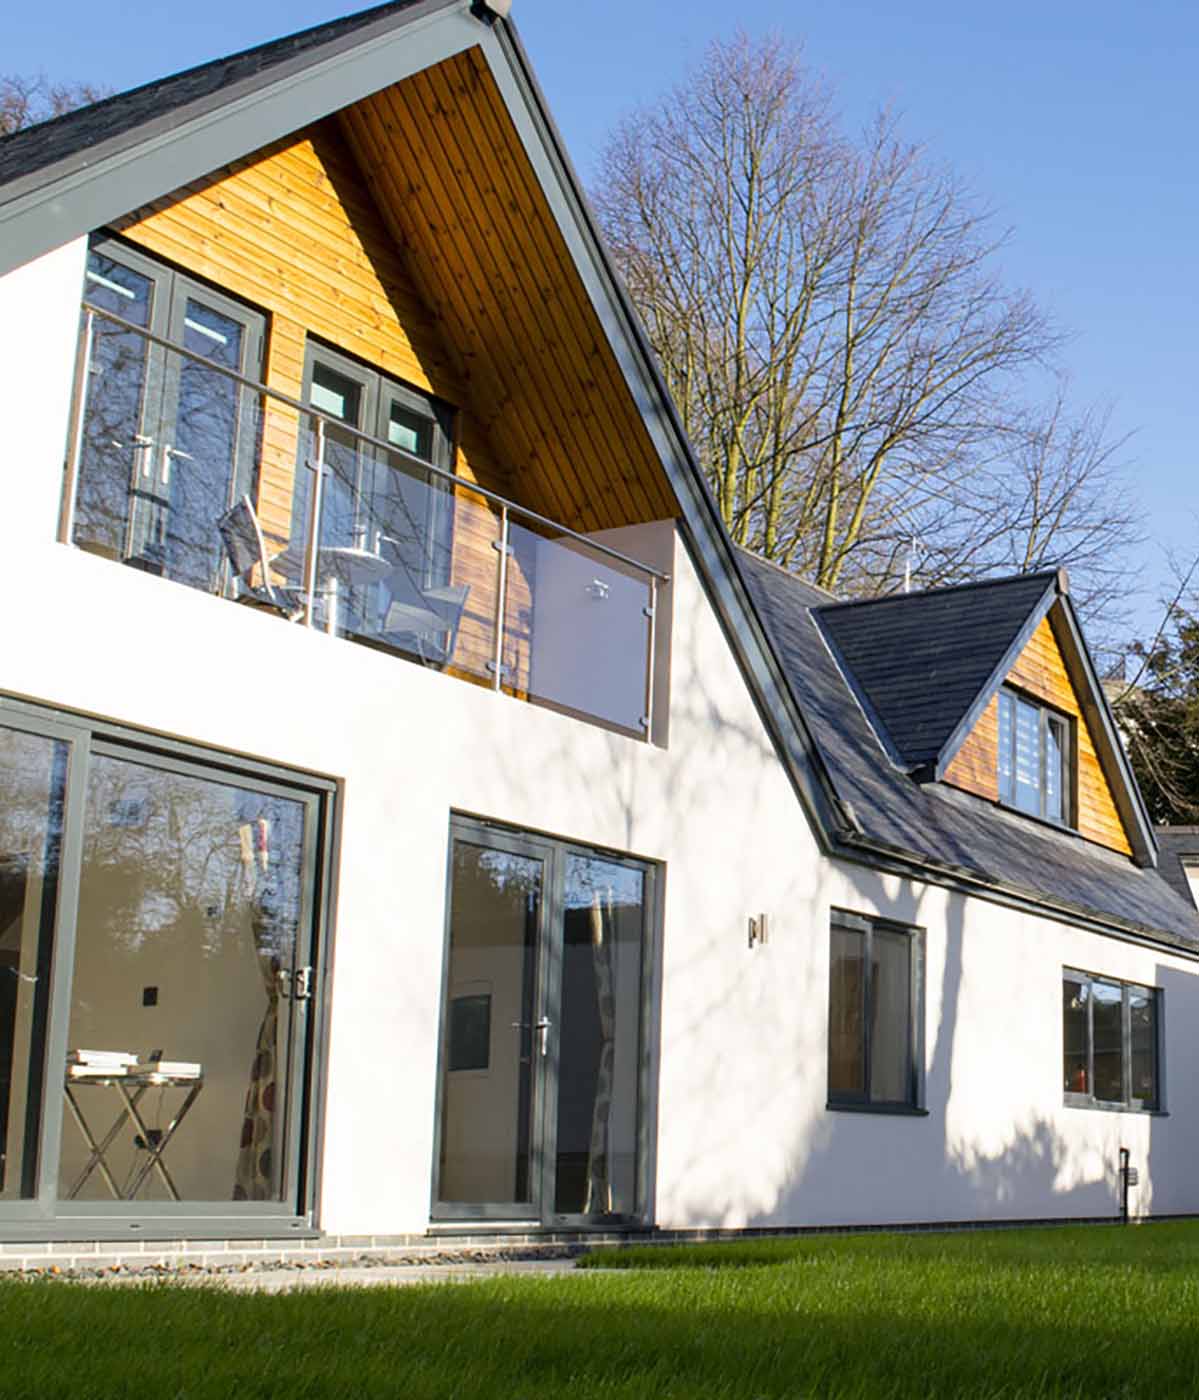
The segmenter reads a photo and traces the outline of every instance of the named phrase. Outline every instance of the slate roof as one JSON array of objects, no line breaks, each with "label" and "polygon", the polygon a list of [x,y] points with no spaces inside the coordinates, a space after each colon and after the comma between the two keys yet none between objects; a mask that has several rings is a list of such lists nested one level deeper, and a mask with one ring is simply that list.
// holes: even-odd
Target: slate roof
[{"label": "slate roof", "polygon": [[391,0],[384,4],[210,62],[108,98],[0,139],[0,184],[64,162],[81,167],[87,165],[89,152],[96,146],[126,135],[132,145],[144,126],[205,98],[220,99],[230,86],[265,74],[270,70],[344,38],[384,18],[421,4],[424,0]]},{"label": "slate roof", "polygon": [[[1158,873],[1064,831],[1060,831],[943,784],[918,782],[889,758],[851,690],[816,621],[829,613],[828,595],[756,557],[740,551],[739,567],[841,802],[848,805],[865,841],[876,851],[884,848],[898,859],[980,880],[1043,905],[1081,914],[1104,923],[1146,931],[1185,945],[1199,944],[1199,916]],[[854,837],[841,838],[842,853],[863,859],[866,849],[854,851]]]},{"label": "slate roof", "polygon": [[912,769],[934,764],[957,727],[1022,632],[1031,614],[1057,581],[1056,570],[1003,579],[866,601],[830,604],[819,607],[817,617],[873,722],[882,729],[899,763]]},{"label": "slate roof", "polygon": [[1155,834],[1159,849],[1159,873],[1187,902],[1193,902],[1194,897],[1186,874],[1183,867],[1183,857],[1190,857],[1189,863],[1199,866],[1199,825],[1156,827]]}]

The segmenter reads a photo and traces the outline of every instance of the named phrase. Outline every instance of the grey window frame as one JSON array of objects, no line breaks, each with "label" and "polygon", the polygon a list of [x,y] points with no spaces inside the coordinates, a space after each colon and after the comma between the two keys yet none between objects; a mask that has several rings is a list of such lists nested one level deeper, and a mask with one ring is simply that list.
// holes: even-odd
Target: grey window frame
[{"label": "grey window frame", "polygon": [[[1124,1096],[1120,1101],[1100,1099],[1094,1095],[1094,998],[1091,994],[1087,999],[1087,1081],[1091,1088],[1087,1094],[1063,1089],[1063,1101],[1066,1106],[1104,1111],[1164,1114],[1164,1002],[1162,989],[1147,983],[1135,982],[1064,966],[1062,970],[1062,982],[1071,981],[1091,987],[1097,984],[1121,988],[1122,1075]],[[1133,988],[1152,992],[1154,1008],[1154,1080],[1156,1093],[1153,1102],[1133,1098],[1131,1094],[1132,1057],[1130,992]],[[1064,1016],[1060,1026],[1062,1037],[1059,1064],[1064,1071],[1065,1057]]]},{"label": "grey window frame", "polygon": [[430,1185],[430,1220],[442,1224],[496,1220],[526,1223],[530,1228],[593,1229],[597,1223],[587,1216],[554,1211],[549,1182],[556,1150],[557,1052],[535,1079],[531,1121],[535,1138],[529,1164],[534,1183],[530,1201],[516,1206],[445,1202],[440,1197],[440,1168],[444,1082],[448,1066],[454,845],[458,841],[530,857],[544,863],[535,972],[536,1001],[550,1019],[560,1024],[559,990],[554,987],[560,947],[552,930],[562,924],[564,866],[568,857],[598,858],[638,871],[644,879],[644,924],[638,1010],[640,1049],[637,1089],[638,1100],[636,1212],[630,1216],[602,1216],[599,1229],[645,1228],[654,1219],[657,1152],[659,1028],[654,1009],[661,1003],[661,940],[664,921],[664,867],[652,858],[552,835],[470,814],[451,812],[448,832],[440,996],[440,1021]]},{"label": "grey window frame", "polygon": [[910,940],[909,1035],[908,1098],[902,1101],[874,1100],[870,1098],[872,1035],[869,1015],[863,1015],[863,1037],[864,1093],[852,1094],[827,1088],[826,1110],[917,1116],[928,1116],[924,1101],[925,944],[926,930],[922,927],[834,908],[830,912],[829,929],[830,966],[828,1011],[830,1019],[826,1026],[826,1077],[828,1066],[828,1030],[831,1026],[832,986],[831,946],[833,929],[838,927],[865,935],[863,1006],[869,1008],[873,963],[872,956],[873,936],[876,929],[907,936]]},{"label": "grey window frame", "polygon": [[289,1202],[67,1202],[58,1198],[57,1164],[64,1113],[61,1093],[45,1093],[40,1112],[36,1197],[0,1203],[0,1242],[75,1240],[125,1241],[134,1240],[310,1238],[320,1235],[317,1214],[321,1188],[333,934],[333,885],[340,816],[337,782],[307,772],[0,693],[0,725],[66,742],[69,747],[61,862],[52,953],[53,967],[43,1074],[65,1059],[76,934],[76,910],[88,764],[93,752],[221,781],[271,787],[309,804],[315,819],[305,835],[305,852],[311,854],[305,898],[311,911],[311,962],[316,990],[307,1006],[308,1023],[296,1062],[302,1073],[301,1096],[290,1141],[294,1210]]},{"label": "grey window frame", "polygon": [[[1075,829],[1077,808],[1077,733],[1074,718],[1039,699],[1010,685],[1002,685],[999,691],[999,697],[1009,696],[1012,700],[1010,737],[1012,758],[1011,789],[1005,794],[998,759],[998,746],[1001,736],[997,740],[996,767],[997,788],[1001,804],[1025,816],[1032,816],[1055,825]],[[1040,801],[1039,812],[1031,813],[1018,805],[1015,798],[1016,766],[1017,706],[1020,702],[1038,711],[1038,788]],[[1060,725],[1063,735],[1061,785],[1062,817],[1053,816],[1046,811],[1048,788],[1047,758],[1048,754],[1047,730],[1051,723]],[[997,703],[997,730],[1001,721],[1002,697]]]}]

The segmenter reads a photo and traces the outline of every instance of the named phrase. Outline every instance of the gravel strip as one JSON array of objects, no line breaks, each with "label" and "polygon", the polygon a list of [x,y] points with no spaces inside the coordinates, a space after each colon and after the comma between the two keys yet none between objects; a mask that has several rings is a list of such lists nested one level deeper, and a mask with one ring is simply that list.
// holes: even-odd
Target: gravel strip
[{"label": "gravel strip", "polygon": [[406,1269],[428,1270],[434,1277],[438,1269],[479,1269],[483,1266],[496,1266],[499,1273],[504,1265],[544,1261],[571,1261],[587,1251],[579,1245],[559,1245],[533,1248],[441,1250],[433,1252],[366,1252],[335,1259],[297,1257],[226,1264],[204,1264],[182,1258],[177,1262],[120,1263],[65,1267],[54,1264],[5,1273],[0,1278],[78,1282],[124,1281],[135,1280],[194,1281],[228,1278],[250,1274],[335,1274],[343,1270]]}]

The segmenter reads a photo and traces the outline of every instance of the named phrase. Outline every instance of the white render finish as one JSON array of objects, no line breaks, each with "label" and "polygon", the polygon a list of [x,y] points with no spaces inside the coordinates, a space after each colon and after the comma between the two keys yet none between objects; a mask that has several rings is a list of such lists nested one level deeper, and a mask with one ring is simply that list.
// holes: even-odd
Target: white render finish
[{"label": "white render finish", "polygon": [[[670,662],[657,693],[669,710],[668,745],[642,743],[80,552],[55,541],[84,252],[81,240],[0,281],[6,448],[0,499],[4,612],[0,690],[338,780],[341,821],[333,928],[333,983],[318,1224],[333,1234],[421,1232],[429,1221],[450,813],[461,812],[661,862],[664,918],[656,939],[650,1044],[657,1068],[653,1222],[665,1228],[1041,1218],[1116,1214],[1118,1149],[1127,1145],[1141,1174],[1134,1212],[1199,1212],[1199,1094],[1190,1068],[1199,1044],[1199,982],[1194,961],[823,857],[687,553],[670,522],[619,533],[618,547],[668,567],[674,578],[661,602]],[[926,929],[925,1117],[856,1114],[825,1109],[830,908],[894,918]],[[1163,988],[1166,1117],[1067,1108],[1062,1103],[1061,976],[1064,965]],[[746,919],[764,911],[771,921],[767,945],[747,947]]]}]

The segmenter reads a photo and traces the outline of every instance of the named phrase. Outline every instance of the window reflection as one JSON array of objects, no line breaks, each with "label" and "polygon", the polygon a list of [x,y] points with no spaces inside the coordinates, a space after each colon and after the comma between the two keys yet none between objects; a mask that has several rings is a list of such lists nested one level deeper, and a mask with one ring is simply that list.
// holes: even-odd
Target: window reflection
[{"label": "window reflection", "polygon": [[[99,754],[90,760],[68,1043],[72,1062],[90,1053],[130,1059],[128,1091],[136,1093],[149,1066],[176,1066],[145,1088],[138,1105],[147,1132],[119,1132],[105,1154],[108,1177],[93,1163],[79,1122],[64,1121],[59,1195],[76,1199],[282,1200],[285,1187],[285,1147],[294,981],[303,899],[304,806],[276,794]],[[98,1136],[119,1109],[119,1087],[76,1066],[67,1083],[86,1122]],[[195,1088],[194,1100],[163,1155],[163,1170],[144,1171],[157,1134],[167,1133],[180,1105]]]}]

